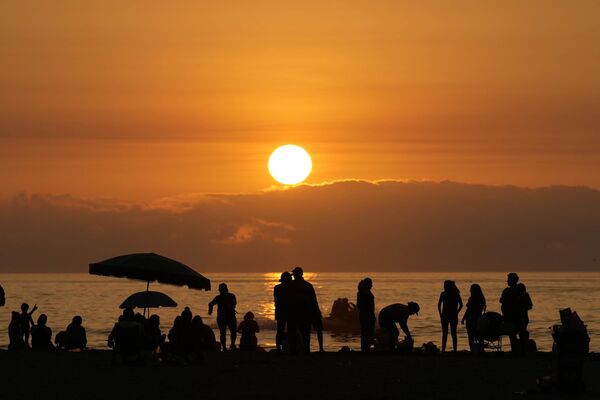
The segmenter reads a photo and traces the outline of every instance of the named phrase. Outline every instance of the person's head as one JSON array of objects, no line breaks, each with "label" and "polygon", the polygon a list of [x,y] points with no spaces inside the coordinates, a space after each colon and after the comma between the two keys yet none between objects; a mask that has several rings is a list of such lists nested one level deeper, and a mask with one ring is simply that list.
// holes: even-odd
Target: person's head
[{"label": "person's head", "polygon": [[420,307],[417,303],[413,302],[409,302],[408,304],[409,314],[411,315],[413,314],[418,315],[419,309],[420,311]]},{"label": "person's head", "polygon": [[148,321],[149,321],[150,326],[157,327],[160,325],[160,318],[158,315],[154,314],[150,316]]},{"label": "person's head", "polygon": [[47,322],[47,318],[46,314],[42,314],[38,317],[37,322],[37,324],[40,326],[45,326]]},{"label": "person's head", "polygon": [[518,294],[525,294],[527,290],[525,284],[521,283],[520,283],[516,285],[516,290]]},{"label": "person's head", "polygon": [[454,281],[449,280],[445,280],[444,283],[443,288],[444,286],[444,291],[449,292],[453,291],[456,286],[455,285]]},{"label": "person's head", "polygon": [[131,308],[125,308],[122,315],[124,321],[134,321],[135,317],[134,310]]},{"label": "person's head", "polygon": [[141,325],[144,325],[145,323],[145,316],[138,312],[134,316],[134,320]]},{"label": "person's head", "polygon": [[195,327],[202,325],[202,321],[200,316],[197,315],[192,318],[191,325]]},{"label": "person's head", "polygon": [[181,314],[182,319],[184,323],[188,323],[191,322],[193,316],[191,311],[189,307],[185,307]]},{"label": "person's head", "polygon": [[287,271],[282,273],[280,278],[279,281],[279,282],[283,283],[287,283],[291,281],[292,281],[292,276],[289,271],[288,273]]},{"label": "person's head", "polygon": [[479,284],[472,284],[470,288],[470,292],[471,296],[478,297],[483,297],[483,293],[481,288]]},{"label": "person's head", "polygon": [[372,280],[369,278],[365,278],[358,283],[358,291],[361,292],[365,292],[371,290],[372,286]]},{"label": "person's head", "polygon": [[516,285],[517,284],[519,280],[519,275],[518,277],[517,273],[512,272],[507,275],[507,283],[509,287],[512,287]]},{"label": "person's head", "polygon": [[182,326],[183,322],[183,320],[181,316],[179,315],[180,316],[176,316],[174,320],[173,325],[174,328],[178,328]]},{"label": "person's head", "polygon": [[244,320],[247,321],[253,321],[255,317],[253,313],[250,311],[244,315]]},{"label": "person's head", "polygon": [[303,269],[300,267],[296,267],[292,270],[292,274],[294,278],[295,279],[301,279],[303,276]]},{"label": "person's head", "polygon": [[29,309],[29,305],[27,303],[23,303],[21,306],[21,311],[24,313],[28,312]]},{"label": "person's head", "polygon": [[228,287],[226,283],[220,283],[218,287],[219,292],[222,294],[228,293]]},{"label": "person's head", "polygon": [[72,324],[76,326],[81,326],[82,324],[82,317],[78,315],[72,318]]},{"label": "person's head", "polygon": [[11,316],[11,322],[19,322],[20,324],[21,318],[21,317],[19,313],[15,311],[12,311]]}]

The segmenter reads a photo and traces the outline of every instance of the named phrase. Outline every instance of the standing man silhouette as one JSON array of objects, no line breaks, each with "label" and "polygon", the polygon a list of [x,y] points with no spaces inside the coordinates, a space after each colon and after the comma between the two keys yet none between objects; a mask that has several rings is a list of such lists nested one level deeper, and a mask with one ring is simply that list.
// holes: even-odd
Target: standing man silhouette
[{"label": "standing man silhouette", "polygon": [[310,340],[312,324],[320,313],[320,311],[316,295],[313,285],[306,281],[303,276],[303,270],[299,267],[295,267],[292,272],[294,279],[291,286],[290,309],[288,324],[288,334],[291,345],[291,349],[294,354],[299,352],[310,353]]},{"label": "standing man silhouette", "polygon": [[216,304],[218,306],[217,313],[217,322],[220,333],[220,338],[223,351],[227,349],[226,344],[227,328],[230,332],[231,338],[230,350],[235,350],[235,346],[237,335],[236,331],[237,329],[236,309],[237,301],[235,295],[229,292],[228,287],[224,282],[219,285],[219,293],[209,304],[208,314],[212,315],[213,308]]},{"label": "standing man silhouette", "polygon": [[521,351],[521,345],[520,341],[517,337],[517,334],[521,332],[522,322],[522,316],[519,305],[520,301],[520,296],[517,287],[519,280],[519,276],[515,273],[509,273],[507,276],[507,287],[503,291],[500,299],[501,307],[505,325],[509,331],[509,336],[511,347],[511,352],[519,354]]},{"label": "standing man silhouette", "polygon": [[275,318],[277,322],[276,345],[276,350],[281,352],[283,344],[283,339],[285,335],[285,329],[288,322],[289,314],[290,293],[292,284],[292,275],[288,272],[282,272],[279,282],[281,282],[274,287]]}]

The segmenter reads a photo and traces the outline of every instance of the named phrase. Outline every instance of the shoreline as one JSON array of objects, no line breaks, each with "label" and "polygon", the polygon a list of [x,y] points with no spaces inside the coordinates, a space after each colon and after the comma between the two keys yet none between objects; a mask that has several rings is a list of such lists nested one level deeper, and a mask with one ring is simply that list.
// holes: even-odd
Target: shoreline
[{"label": "shoreline", "polygon": [[[250,399],[279,398],[296,399],[315,398],[338,399],[390,399],[394,398],[411,399],[496,399],[517,398],[536,388],[536,379],[553,373],[555,359],[552,353],[539,353],[524,357],[517,357],[507,353],[486,353],[481,356],[472,356],[468,352],[448,353],[443,355],[342,352],[312,353],[308,355],[293,356],[271,352],[236,352],[213,353],[206,356],[205,360],[184,365],[141,364],[111,365],[112,352],[108,350],[91,350],[78,353],[56,352],[49,353],[0,351],[0,368],[5,384],[2,393],[13,399],[108,399],[170,399],[199,398],[220,399],[241,398]],[[588,356],[584,370],[587,392],[579,398],[598,398],[600,394],[600,354],[593,353]],[[549,394],[535,394],[540,398],[561,398],[557,392]]]}]

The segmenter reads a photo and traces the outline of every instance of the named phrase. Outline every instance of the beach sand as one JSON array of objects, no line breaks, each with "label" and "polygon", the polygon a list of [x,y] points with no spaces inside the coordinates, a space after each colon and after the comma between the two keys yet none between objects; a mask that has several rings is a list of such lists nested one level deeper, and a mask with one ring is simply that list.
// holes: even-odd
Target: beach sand
[{"label": "beach sand", "polygon": [[[80,353],[15,353],[0,351],[0,360],[2,387],[0,398],[13,399],[165,399],[269,399],[273,398],[296,399],[506,399],[527,397],[544,398],[571,398],[567,396],[517,393],[535,387],[536,378],[553,373],[554,359],[552,354],[542,353],[524,358],[516,358],[506,354],[487,354],[478,358],[465,353],[441,355],[401,355],[346,353],[328,353],[294,357],[272,353],[219,353],[211,355],[201,364],[181,365],[111,365],[111,353],[107,351],[91,351]],[[588,359],[585,370],[587,394],[578,398],[600,398],[600,355],[592,354]]]}]

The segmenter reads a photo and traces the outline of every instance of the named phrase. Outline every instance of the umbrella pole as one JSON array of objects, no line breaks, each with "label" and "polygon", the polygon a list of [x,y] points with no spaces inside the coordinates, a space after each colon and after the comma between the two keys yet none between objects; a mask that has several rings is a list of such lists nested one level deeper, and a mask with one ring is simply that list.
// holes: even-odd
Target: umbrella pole
[{"label": "umbrella pole", "polygon": [[149,285],[150,281],[147,281],[146,296],[146,300],[144,310],[144,317],[146,317],[146,313],[148,302],[149,289]]}]

